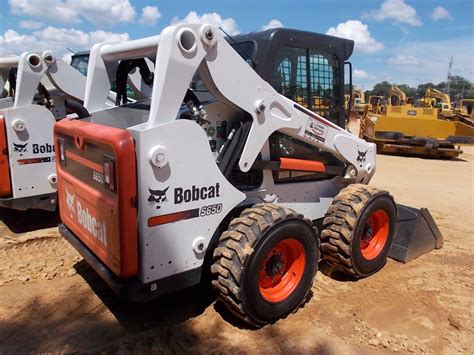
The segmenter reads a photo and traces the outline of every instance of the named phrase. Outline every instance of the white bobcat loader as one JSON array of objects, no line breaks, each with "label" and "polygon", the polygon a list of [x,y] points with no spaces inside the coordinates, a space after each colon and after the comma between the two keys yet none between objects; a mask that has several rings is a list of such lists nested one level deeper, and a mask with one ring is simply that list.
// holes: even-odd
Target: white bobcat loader
[{"label": "white bobcat loader", "polygon": [[54,211],[56,207],[56,180],[53,135],[53,124],[72,112],[79,113],[83,108],[78,104],[83,102],[85,83],[85,77],[60,59],[56,58],[53,53],[47,51],[42,53],[30,52],[23,53],[20,57],[0,58],[0,87],[4,87],[6,80],[9,88],[7,97],[0,99],[0,206],[21,210],[36,208]]},{"label": "white bobcat loader", "polygon": [[[55,57],[53,53],[48,51],[43,53],[27,52],[18,57],[0,58],[0,87],[9,86],[5,97],[0,100],[0,206],[19,210],[36,209],[54,211],[57,205],[56,190],[56,169],[54,157],[53,126],[55,122],[69,115],[73,117],[81,117],[90,114],[82,107],[86,84],[86,77],[64,61]],[[138,75],[131,75],[130,80],[135,84],[133,87],[135,96],[144,98],[150,89]],[[108,92],[103,107],[113,107],[120,96],[113,92]]]},{"label": "white bobcat loader", "polygon": [[[332,37],[285,29],[278,29],[236,38],[233,48],[213,25],[181,24],[165,28],[159,36],[117,44],[100,44],[93,47],[90,54],[84,107],[93,114],[86,118],[61,120],[54,126],[61,224],[60,231],[116,293],[131,300],[139,301],[199,283],[204,272],[211,271],[218,299],[240,318],[257,327],[271,323],[293,312],[306,300],[321,260],[354,277],[366,277],[383,267],[394,241],[397,222],[397,207],[389,193],[367,186],[375,171],[375,145],[361,140],[336,124],[301,105],[333,113],[330,103],[343,104],[343,64],[352,51],[353,42]],[[153,88],[150,99],[107,109],[102,108],[114,79],[113,70],[124,63],[146,57],[155,59]],[[198,93],[188,90],[194,75],[193,87],[205,86],[214,99],[201,103]],[[254,60],[259,55],[276,60],[274,73],[261,61]],[[299,81],[298,77],[310,77],[315,84]],[[300,64],[316,66],[303,71]],[[307,97],[310,88],[320,90]],[[249,50],[248,43],[254,43],[254,50]],[[275,90],[277,79],[282,86]]]}]

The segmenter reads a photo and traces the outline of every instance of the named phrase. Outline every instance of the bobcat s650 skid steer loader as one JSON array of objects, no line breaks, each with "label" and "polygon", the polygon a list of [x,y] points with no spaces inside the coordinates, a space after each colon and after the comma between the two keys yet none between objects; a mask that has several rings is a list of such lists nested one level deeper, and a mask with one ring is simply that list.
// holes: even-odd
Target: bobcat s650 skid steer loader
[{"label": "bobcat s650 skid steer loader", "polygon": [[[261,326],[275,321],[296,310],[308,297],[320,260],[355,277],[366,277],[383,267],[393,243],[397,221],[397,207],[389,193],[367,186],[375,171],[375,145],[359,139],[341,127],[345,122],[343,107],[344,61],[352,54],[353,42],[332,37],[285,29],[277,29],[237,37],[232,47],[213,25],[182,24],[165,28],[160,36],[122,43],[95,45],[90,52],[84,107],[93,113],[87,118],[62,120],[54,125],[61,220],[60,231],[79,251],[87,261],[118,294],[132,300],[139,301],[199,283],[205,271],[210,271],[218,298],[234,313],[252,325]],[[150,99],[107,109],[101,109],[115,77],[114,70],[123,78],[120,68],[134,68],[143,57],[155,61],[152,93]],[[208,101],[200,101],[199,86],[208,89]],[[312,111],[327,113],[328,120]]]}]

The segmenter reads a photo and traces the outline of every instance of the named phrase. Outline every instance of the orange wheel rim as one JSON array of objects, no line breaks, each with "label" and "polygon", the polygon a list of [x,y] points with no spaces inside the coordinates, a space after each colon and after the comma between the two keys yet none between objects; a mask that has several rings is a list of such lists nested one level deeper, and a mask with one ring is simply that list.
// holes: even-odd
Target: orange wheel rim
[{"label": "orange wheel rim", "polygon": [[262,261],[259,271],[259,289],[262,296],[267,302],[275,303],[283,301],[289,297],[295,290],[301,281],[305,268],[306,262],[304,248],[301,242],[292,238],[287,238],[275,244]]},{"label": "orange wheel rim", "polygon": [[364,227],[363,233],[360,244],[360,249],[363,257],[367,260],[372,260],[379,256],[387,242],[390,229],[390,222],[388,214],[383,210],[379,209],[372,214],[368,219]]}]

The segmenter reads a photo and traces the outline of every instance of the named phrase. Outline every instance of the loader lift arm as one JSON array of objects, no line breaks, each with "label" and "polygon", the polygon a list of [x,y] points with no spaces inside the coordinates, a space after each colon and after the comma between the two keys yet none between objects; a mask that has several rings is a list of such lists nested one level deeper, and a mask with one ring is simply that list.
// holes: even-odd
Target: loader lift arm
[{"label": "loader lift arm", "polygon": [[119,61],[146,57],[151,58],[156,57],[152,97],[149,118],[144,128],[149,129],[176,119],[194,74],[198,69],[203,81],[212,95],[221,101],[245,111],[252,117],[252,123],[239,162],[240,171],[245,172],[250,170],[268,137],[276,130],[314,146],[330,152],[350,165],[351,177],[357,182],[368,183],[375,171],[375,145],[362,140],[322,117],[308,110],[280,94],[257,74],[241,57],[224,38],[216,27],[209,25],[183,24],[168,27],[162,31],[161,35],[121,44],[99,44],[93,47],[91,51],[85,98],[85,106],[89,111],[102,105],[111,81],[112,74],[117,68]]},{"label": "loader lift arm", "polygon": [[[70,99],[83,102],[85,85],[85,78],[73,68],[60,59],[57,59],[52,52],[46,51],[41,53],[37,52],[26,52],[18,57],[4,58],[0,59],[0,86],[4,86],[7,79],[12,83],[9,84],[14,86],[15,96],[13,107],[15,108],[27,106],[31,104],[37,91],[49,101],[50,99],[49,94],[46,88],[42,83],[42,79],[46,76],[48,80],[52,83],[55,89],[63,93]],[[12,69],[17,69],[16,78],[13,83],[12,73]]]}]

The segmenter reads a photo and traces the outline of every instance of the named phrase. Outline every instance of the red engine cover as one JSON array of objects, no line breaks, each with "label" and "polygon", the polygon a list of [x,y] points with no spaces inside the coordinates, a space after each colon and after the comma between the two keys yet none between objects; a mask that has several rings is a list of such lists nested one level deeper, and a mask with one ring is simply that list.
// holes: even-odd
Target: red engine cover
[{"label": "red engine cover", "polygon": [[[133,136],[125,130],[77,120],[64,119],[56,123],[54,128],[55,138],[55,148],[58,183],[58,199],[62,221],[85,245],[117,275],[124,278],[136,275],[138,271],[137,213],[136,202],[136,166]],[[115,162],[115,190],[111,191],[104,183],[104,159]],[[61,152],[58,141],[65,149]],[[61,162],[61,154],[66,157]]]}]

